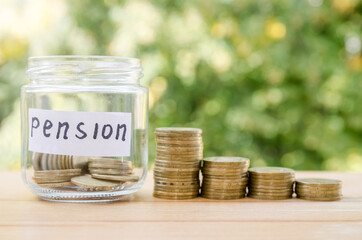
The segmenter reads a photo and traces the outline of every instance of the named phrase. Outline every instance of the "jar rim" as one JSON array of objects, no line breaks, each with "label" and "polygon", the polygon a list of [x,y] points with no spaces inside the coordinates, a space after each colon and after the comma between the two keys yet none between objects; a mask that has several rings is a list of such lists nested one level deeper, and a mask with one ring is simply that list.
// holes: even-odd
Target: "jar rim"
[{"label": "jar rim", "polygon": [[63,80],[90,81],[94,82],[99,81],[103,82],[106,81],[118,82],[137,83],[142,76],[142,64],[140,59],[136,58],[113,56],[102,56],[80,55],[57,55],[53,56],[36,56],[28,58],[28,65],[27,76],[33,81],[50,81]]}]

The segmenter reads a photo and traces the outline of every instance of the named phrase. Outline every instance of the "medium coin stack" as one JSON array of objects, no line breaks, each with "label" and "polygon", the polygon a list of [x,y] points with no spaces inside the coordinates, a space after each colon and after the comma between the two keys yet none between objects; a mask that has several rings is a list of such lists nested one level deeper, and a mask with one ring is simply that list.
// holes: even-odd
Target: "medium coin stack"
[{"label": "medium coin stack", "polygon": [[267,200],[278,200],[291,198],[293,194],[293,187],[295,179],[295,174],[293,169],[278,167],[257,167],[249,169],[249,178],[248,193],[248,197]]},{"label": "medium coin stack", "polygon": [[246,188],[248,181],[248,168],[250,163],[249,159],[238,157],[211,157],[203,159],[202,174],[203,176],[201,192],[201,196],[206,198],[215,199],[237,199],[245,197],[246,192]]},{"label": "medium coin stack", "polygon": [[331,179],[313,178],[306,178],[302,179],[297,179],[296,182],[295,190],[297,197],[303,199],[307,200],[322,201],[337,201],[342,199],[342,181],[338,180]]},{"label": "medium coin stack", "polygon": [[155,132],[157,147],[154,171],[154,182],[155,180],[153,196],[166,199],[189,199],[197,197],[199,193],[199,177],[200,161],[203,156],[202,130],[195,128],[157,128]]},{"label": "medium coin stack", "polygon": [[38,170],[34,171],[34,176],[33,178],[34,182],[43,187],[59,187],[71,185],[71,179],[76,176],[80,176],[82,169],[67,169],[65,170]]}]

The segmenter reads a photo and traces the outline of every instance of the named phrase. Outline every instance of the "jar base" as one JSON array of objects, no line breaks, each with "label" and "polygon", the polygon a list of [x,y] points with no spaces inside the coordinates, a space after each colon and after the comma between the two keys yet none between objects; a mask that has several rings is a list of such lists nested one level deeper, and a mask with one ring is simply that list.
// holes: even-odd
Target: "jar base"
[{"label": "jar base", "polygon": [[76,191],[79,188],[73,188],[75,191],[69,191],[69,188],[66,188],[67,190],[59,188],[60,189],[40,188],[35,185],[32,185],[30,189],[33,193],[39,197],[44,200],[58,202],[82,202],[86,203],[97,202],[125,201],[129,201],[133,199],[133,194],[139,190],[139,187],[129,189],[125,189],[120,191],[92,191],[88,192]]},{"label": "jar base", "polygon": [[76,198],[58,198],[48,197],[38,196],[43,200],[55,202],[59,202],[78,203],[102,203],[118,201],[132,201],[134,198],[133,194],[129,194],[127,195],[122,195],[117,197],[109,198],[104,198],[104,197],[97,199],[99,198],[94,198],[90,199],[86,198],[82,199]]}]

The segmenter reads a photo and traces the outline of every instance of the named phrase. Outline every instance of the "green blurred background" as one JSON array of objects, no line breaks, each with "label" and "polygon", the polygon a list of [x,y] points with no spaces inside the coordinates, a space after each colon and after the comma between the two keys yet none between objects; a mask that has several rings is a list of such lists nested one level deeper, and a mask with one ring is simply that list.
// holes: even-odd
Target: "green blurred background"
[{"label": "green blurred background", "polygon": [[145,78],[140,82],[150,88],[150,168],[155,155],[154,128],[164,126],[186,126],[203,128],[204,156],[223,155],[236,155],[250,158],[253,166],[278,165],[303,170],[317,170],[362,171],[362,68],[361,45],[362,2],[357,0],[294,0],[196,1],[134,0],[126,1],[6,0],[0,1],[0,169],[20,169],[20,131],[19,88],[28,81],[25,76],[27,57],[39,55],[109,55],[137,57],[143,60]]}]

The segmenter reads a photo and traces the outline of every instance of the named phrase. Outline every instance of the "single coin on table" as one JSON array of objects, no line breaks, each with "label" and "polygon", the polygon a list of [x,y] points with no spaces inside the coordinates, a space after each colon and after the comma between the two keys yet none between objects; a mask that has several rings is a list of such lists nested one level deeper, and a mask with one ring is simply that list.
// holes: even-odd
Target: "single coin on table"
[{"label": "single coin on table", "polygon": [[93,178],[89,175],[85,175],[81,176],[73,177],[71,180],[72,183],[76,185],[81,187],[94,189],[99,190],[113,190],[120,186],[121,183],[119,181],[115,181],[103,180]]}]

